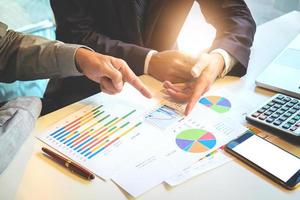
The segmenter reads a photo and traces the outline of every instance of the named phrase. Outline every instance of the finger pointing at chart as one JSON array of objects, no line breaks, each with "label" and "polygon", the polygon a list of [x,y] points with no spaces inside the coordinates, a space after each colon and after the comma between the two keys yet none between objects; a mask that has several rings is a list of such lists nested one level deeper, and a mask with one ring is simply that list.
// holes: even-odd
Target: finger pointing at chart
[{"label": "finger pointing at chart", "polygon": [[192,75],[197,79],[189,81],[184,83],[174,84],[168,81],[164,82],[163,86],[168,94],[174,99],[178,101],[187,102],[187,105],[185,109],[185,115],[188,115],[192,110],[195,105],[198,101],[201,96],[207,91],[208,91],[210,87],[222,71],[224,66],[224,61],[221,55],[214,53],[212,54],[205,54],[199,57],[200,60],[197,62],[191,71]]},{"label": "finger pointing at chart", "polygon": [[151,98],[151,93],[146,87],[132,71],[129,67],[126,62],[121,59],[115,58],[110,56],[106,56],[83,48],[79,48],[76,53],[75,57],[77,69],[90,79],[100,84],[102,91],[111,94],[115,94],[121,91],[125,82],[127,82],[137,89],[141,93],[147,98]]},{"label": "finger pointing at chart", "polygon": [[147,88],[142,82],[134,73],[129,67],[125,61],[120,59],[113,59],[112,62],[113,65],[118,68],[118,69],[121,73],[123,76],[123,81],[127,82],[137,89],[140,93],[142,93],[145,97],[150,98],[152,96],[150,92]]}]

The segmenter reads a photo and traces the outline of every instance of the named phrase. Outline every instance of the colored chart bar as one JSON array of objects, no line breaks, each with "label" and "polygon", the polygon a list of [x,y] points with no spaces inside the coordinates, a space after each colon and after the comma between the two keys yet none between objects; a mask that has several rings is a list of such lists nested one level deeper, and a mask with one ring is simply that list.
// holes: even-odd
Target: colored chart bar
[{"label": "colored chart bar", "polygon": [[92,115],[93,115],[104,105],[101,105],[95,108],[90,111],[89,111],[83,115],[79,117],[73,121],[64,126],[60,128],[54,132],[49,135],[53,137],[56,138],[60,136],[67,131],[71,129],[75,126],[76,126],[81,122],[79,121],[84,120]]},{"label": "colored chart bar", "polygon": [[96,150],[93,154],[88,157],[88,159],[90,159],[95,156],[99,153],[101,152],[112,144],[117,141],[121,138],[129,133],[137,127],[143,123],[140,122],[138,123],[123,133],[119,136],[114,139],[106,145],[104,147],[100,147],[100,149]]}]

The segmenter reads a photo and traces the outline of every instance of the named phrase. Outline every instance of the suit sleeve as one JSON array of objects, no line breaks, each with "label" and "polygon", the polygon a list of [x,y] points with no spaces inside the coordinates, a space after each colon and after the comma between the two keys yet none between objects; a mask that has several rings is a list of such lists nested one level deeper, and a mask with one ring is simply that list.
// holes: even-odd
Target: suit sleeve
[{"label": "suit sleeve", "polygon": [[96,29],[95,20],[97,20],[90,16],[89,11],[90,2],[85,0],[51,0],[51,6],[54,12],[56,21],[57,29],[56,33],[59,40],[70,43],[76,43],[85,45],[100,53],[120,58],[125,60],[134,72],[138,75],[143,74],[145,58],[148,53],[150,49],[141,47],[136,45],[123,42],[119,40],[115,40],[101,33]]},{"label": "suit sleeve", "polygon": [[252,45],[256,29],[256,25],[254,20],[246,4],[243,0],[198,0],[202,12],[206,19],[206,21],[214,26],[216,30],[216,37],[211,47],[211,50],[219,48],[226,50],[229,54],[233,56],[238,62],[228,74],[236,76],[242,76],[246,74],[248,64],[250,55],[250,49]]},{"label": "suit sleeve", "polygon": [[12,82],[16,80],[27,80],[49,78],[81,75],[77,70],[74,57],[77,49],[82,46],[77,45],[67,44],[57,41],[51,41],[41,37],[26,35],[13,31],[7,30],[7,26],[0,22],[0,81],[5,82]]}]

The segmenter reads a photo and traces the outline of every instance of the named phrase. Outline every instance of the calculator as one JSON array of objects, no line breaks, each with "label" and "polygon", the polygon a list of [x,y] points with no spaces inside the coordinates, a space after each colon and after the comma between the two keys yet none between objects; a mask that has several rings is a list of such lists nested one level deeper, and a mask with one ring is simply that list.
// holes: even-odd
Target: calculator
[{"label": "calculator", "polygon": [[288,135],[299,140],[300,140],[300,100],[296,98],[282,94],[276,94],[263,104],[258,107],[253,111],[246,116],[246,118],[249,122],[267,127],[275,130],[283,134]]}]

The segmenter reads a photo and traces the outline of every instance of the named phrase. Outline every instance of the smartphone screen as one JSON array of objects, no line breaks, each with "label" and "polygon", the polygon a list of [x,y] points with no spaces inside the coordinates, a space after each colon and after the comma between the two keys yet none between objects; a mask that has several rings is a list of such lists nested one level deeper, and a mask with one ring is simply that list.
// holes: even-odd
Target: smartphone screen
[{"label": "smartphone screen", "polygon": [[287,152],[273,144],[255,135],[250,132],[248,132],[236,140],[231,142],[226,146],[234,152],[240,155],[279,179],[284,182],[299,182],[300,172],[300,159],[297,157]]}]

